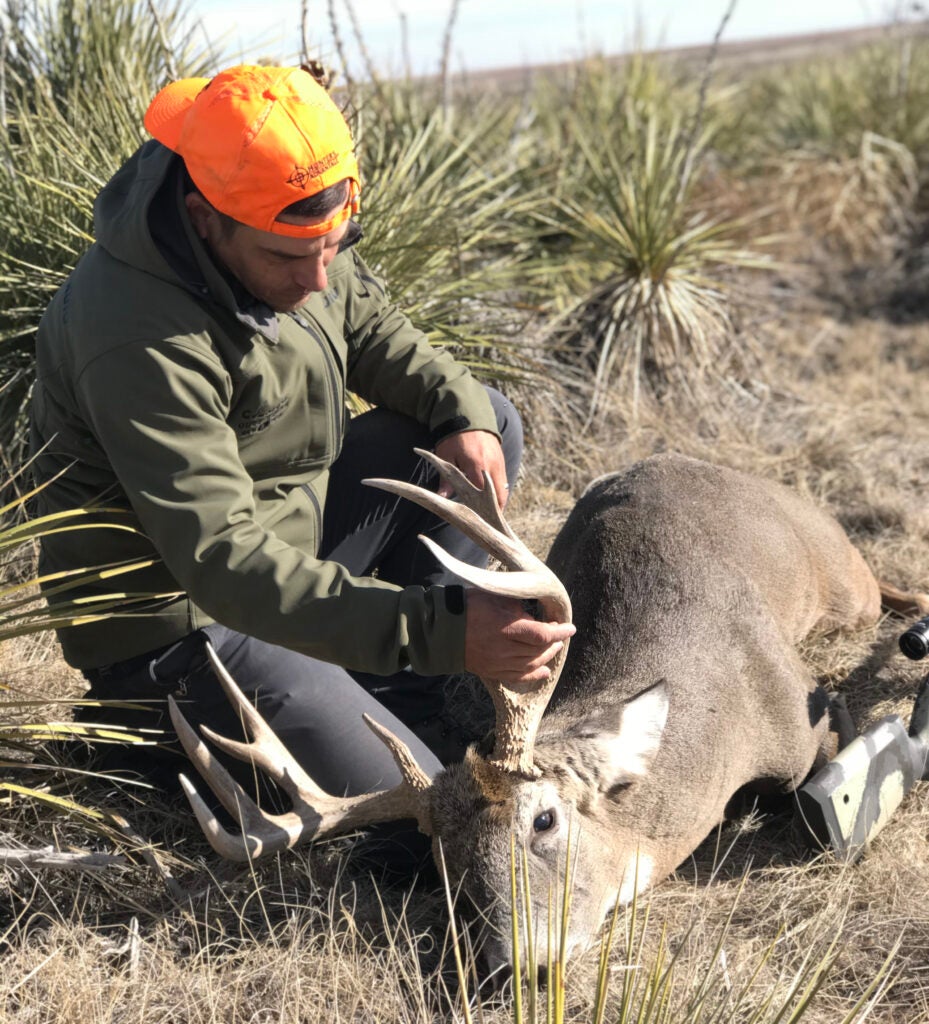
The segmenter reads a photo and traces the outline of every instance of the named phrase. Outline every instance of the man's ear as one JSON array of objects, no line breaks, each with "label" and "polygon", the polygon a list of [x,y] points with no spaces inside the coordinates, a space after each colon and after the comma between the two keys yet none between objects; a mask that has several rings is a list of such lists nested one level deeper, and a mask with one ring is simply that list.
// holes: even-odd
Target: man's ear
[{"label": "man's ear", "polygon": [[657,753],[666,723],[669,704],[668,688],[666,681],[662,680],[631,699],[599,710],[592,716],[570,729],[570,736],[578,741],[578,752],[587,767],[596,770],[600,791],[610,792],[636,781],[647,774]]},{"label": "man's ear", "polygon": [[190,191],[185,196],[185,203],[188,215],[198,235],[205,240],[208,236],[208,226],[215,213],[212,206],[197,191]]}]

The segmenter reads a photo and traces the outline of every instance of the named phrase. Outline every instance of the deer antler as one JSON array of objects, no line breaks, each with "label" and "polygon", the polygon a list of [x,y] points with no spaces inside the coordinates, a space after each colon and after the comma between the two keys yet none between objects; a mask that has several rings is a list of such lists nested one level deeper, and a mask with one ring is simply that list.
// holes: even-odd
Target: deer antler
[{"label": "deer antler", "polygon": [[[417,449],[417,453],[433,465],[444,480],[452,486],[460,502],[454,502],[410,483],[381,479],[367,479],[365,483],[410,499],[458,528],[512,571],[501,573],[479,569],[459,561],[426,537],[421,538],[445,567],[477,587],[489,592],[519,599],[536,599],[539,603],[546,621],[571,622],[571,602],[564,587],[552,571],[519,540],[504,519],[498,504],[492,483],[486,473],[484,488],[477,488],[454,466],[429,452]],[[561,671],[568,648],[567,641],[549,665],[550,677],[541,683],[519,684],[487,679],[482,680],[491,697],[496,713],[495,744],[489,763],[498,769],[535,779],[539,774],[533,763],[533,748],[538,727]]]},{"label": "deer antler", "polygon": [[201,730],[217,747],[239,760],[256,765],[292,799],[293,811],[275,815],[261,810],[210,751],[184,717],[174,700],[169,698],[170,716],[186,753],[227,811],[241,824],[240,833],[226,830],[186,776],[179,778],[200,825],[213,848],[224,858],[241,861],[251,860],[337,830],[344,831],[384,821],[415,817],[422,832],[432,834],[428,795],[431,783],[404,743],[365,714],[366,724],[388,745],[404,781],[392,789],[356,796],[337,797],[323,791],[308,775],[243,694],[221,662],[211,644],[206,645],[207,653],[228,697],[242,719],[251,741],[239,742],[222,737],[203,725]]}]

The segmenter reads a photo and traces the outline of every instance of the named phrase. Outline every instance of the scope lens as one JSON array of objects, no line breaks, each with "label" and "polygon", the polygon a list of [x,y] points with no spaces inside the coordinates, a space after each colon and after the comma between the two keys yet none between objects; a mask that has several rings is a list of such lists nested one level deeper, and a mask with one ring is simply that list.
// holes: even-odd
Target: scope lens
[{"label": "scope lens", "polygon": [[899,639],[899,646],[904,655],[911,660],[922,660],[929,652],[929,622],[921,620],[917,624],[902,634]]}]

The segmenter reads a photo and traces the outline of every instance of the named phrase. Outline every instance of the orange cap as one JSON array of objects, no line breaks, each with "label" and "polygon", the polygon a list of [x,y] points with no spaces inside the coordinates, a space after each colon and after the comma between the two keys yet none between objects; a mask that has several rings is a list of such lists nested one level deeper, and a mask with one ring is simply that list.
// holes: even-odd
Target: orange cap
[{"label": "orange cap", "polygon": [[[217,210],[255,229],[295,237],[318,237],[334,229],[359,209],[360,180],[349,127],[331,97],[310,73],[298,67],[285,68],[242,65],[225,70],[213,78],[190,78],[171,83],[156,95],[145,114],[144,126],[157,140],[181,156],[196,187]],[[348,178],[350,185],[348,203],[326,222],[304,226],[281,222],[276,219],[287,206]]]}]

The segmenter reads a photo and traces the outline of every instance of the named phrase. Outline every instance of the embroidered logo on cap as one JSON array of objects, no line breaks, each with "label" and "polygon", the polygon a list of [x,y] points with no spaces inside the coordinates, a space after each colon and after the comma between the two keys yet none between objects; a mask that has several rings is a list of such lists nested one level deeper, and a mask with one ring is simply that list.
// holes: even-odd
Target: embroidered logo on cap
[{"label": "embroidered logo on cap", "polygon": [[305,189],[309,181],[318,177],[327,170],[338,163],[338,155],[334,151],[308,167],[295,166],[292,175],[287,179],[287,183]]}]

